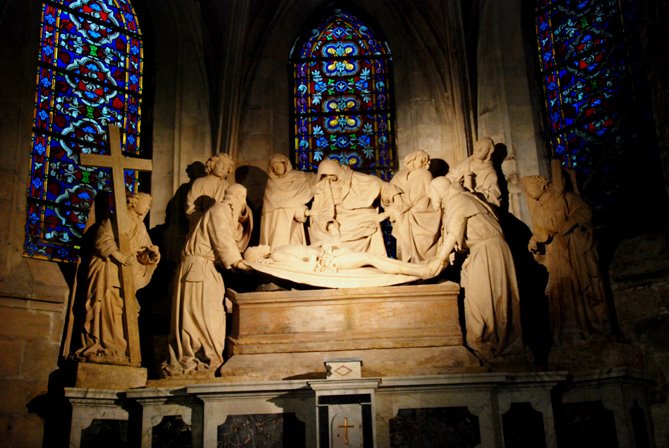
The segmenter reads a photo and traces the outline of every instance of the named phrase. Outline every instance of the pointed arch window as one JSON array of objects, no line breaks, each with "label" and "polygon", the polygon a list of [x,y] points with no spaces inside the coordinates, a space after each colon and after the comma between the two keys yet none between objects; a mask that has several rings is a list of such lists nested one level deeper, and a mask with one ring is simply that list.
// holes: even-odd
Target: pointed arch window
[{"label": "pointed arch window", "polygon": [[383,38],[354,15],[342,9],[334,9],[313,28],[296,42],[291,55],[293,100],[292,109],[292,139],[295,166],[299,169],[309,171],[317,169],[318,163],[325,158],[335,159],[355,170],[375,174],[387,180],[396,166],[392,82],[392,61],[390,48]]},{"label": "pointed arch window", "polygon": [[602,159],[617,155],[628,142],[624,141],[634,134],[631,104],[636,100],[634,82],[630,72],[633,62],[630,57],[633,46],[626,25],[633,20],[634,12],[629,1],[623,0],[538,0],[536,11],[536,30],[544,92],[548,140],[554,156],[561,158],[564,164],[582,175],[588,175]]},{"label": "pointed arch window", "polygon": [[[69,262],[77,260],[84,229],[92,202],[98,192],[111,190],[109,169],[79,167],[79,153],[108,153],[105,129],[109,123],[121,127],[122,150],[126,154],[140,155],[140,127],[142,88],[142,39],[136,15],[130,2],[123,0],[50,0],[43,3],[40,33],[40,48],[37,65],[35,106],[24,254],[30,257]],[[131,190],[137,189],[138,179],[135,171],[126,171],[126,186]]]}]

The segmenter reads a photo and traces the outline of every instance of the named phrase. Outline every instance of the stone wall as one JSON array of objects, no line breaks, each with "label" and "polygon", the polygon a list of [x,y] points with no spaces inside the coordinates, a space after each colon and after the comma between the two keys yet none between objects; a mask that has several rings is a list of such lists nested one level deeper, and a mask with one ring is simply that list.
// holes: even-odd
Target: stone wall
[{"label": "stone wall", "polygon": [[3,398],[0,402],[0,439],[5,447],[41,447],[44,428],[44,417],[48,417],[50,400],[48,393],[49,381],[49,374],[57,369],[64,319],[64,304],[12,298],[0,297],[0,376],[0,388],[3,392]]},{"label": "stone wall", "polygon": [[669,446],[669,429],[664,423],[669,421],[669,411],[667,378],[669,362],[669,247],[666,229],[626,240],[619,245],[614,256],[610,271],[613,296],[622,337],[632,343],[641,347],[644,354],[644,367],[653,377],[657,383],[654,394],[651,398],[654,403],[652,409],[657,447]]},{"label": "stone wall", "polygon": [[44,427],[43,412],[50,374],[57,368],[68,287],[57,264],[22,257],[26,211],[26,194],[28,175],[35,86],[35,64],[37,53],[39,22],[39,2],[12,0],[3,4],[0,19],[0,57],[3,62],[0,66],[0,150],[3,162],[0,168],[0,220],[2,227],[0,234],[0,389],[4,392],[0,404],[0,439],[4,447],[28,447],[41,446]]},{"label": "stone wall", "polygon": [[[354,5],[374,19],[373,27],[387,39],[391,48],[393,59],[398,159],[416,149],[424,149],[434,158],[441,158],[452,164],[467,157],[469,118],[464,103],[467,96],[464,90],[464,67],[459,64],[462,39],[458,10],[453,4],[434,1],[407,4],[366,0]],[[232,40],[233,47],[227,49],[236,59],[242,98],[233,97],[234,103],[229,107],[238,109],[238,116],[234,117],[240,130],[231,150],[242,164],[265,168],[266,162],[274,152],[289,155],[291,151],[289,136],[289,110],[291,97],[285,94],[291,91],[287,66],[292,45],[316,12],[313,2],[292,0],[274,4],[262,14],[241,15],[240,20],[248,20],[247,38]]]}]

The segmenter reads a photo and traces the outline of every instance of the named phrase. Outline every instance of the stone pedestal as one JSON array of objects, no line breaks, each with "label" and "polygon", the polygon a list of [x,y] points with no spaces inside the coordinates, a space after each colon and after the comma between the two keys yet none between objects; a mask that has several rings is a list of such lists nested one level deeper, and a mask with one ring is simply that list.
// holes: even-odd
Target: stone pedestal
[{"label": "stone pedestal", "polygon": [[122,396],[118,391],[110,390],[75,388],[65,388],[64,394],[71,406],[71,415],[70,436],[69,447],[92,446],[105,442],[108,446],[127,446],[129,431],[129,412],[123,404]]},{"label": "stone pedestal", "polygon": [[442,446],[471,446],[492,447],[525,446],[555,448],[558,440],[566,446],[654,447],[647,395],[653,385],[644,373],[622,369],[608,369],[576,374],[567,371],[510,373],[506,372],[467,373],[428,376],[422,375],[368,378],[356,376],[356,361],[335,360],[330,367],[352,370],[343,378],[232,383],[213,379],[209,384],[160,385],[158,381],[151,387],[115,391],[95,389],[67,388],[64,392],[72,407],[70,446],[138,446],[147,447],[174,445],[200,447],[255,445],[311,448],[326,440],[332,448],[361,440],[364,446],[432,446],[437,439]]},{"label": "stone pedestal", "polygon": [[106,390],[120,390],[132,388],[143,387],[147,385],[147,372],[146,368],[127,366],[79,362],[75,362],[70,365],[74,379],[74,386],[78,388],[107,389]]},{"label": "stone pedestal", "polygon": [[271,381],[285,379],[324,378],[323,363],[326,359],[353,358],[362,360],[362,376],[369,377],[411,375],[418,371],[426,375],[441,374],[457,371],[480,371],[480,362],[463,346],[462,334],[458,319],[458,285],[450,282],[432,285],[412,285],[377,288],[363,288],[239,293],[228,289],[228,296],[233,304],[233,328],[226,344],[229,360],[220,368],[219,375],[229,381]]},{"label": "stone pedestal", "polygon": [[[612,368],[604,370],[575,373],[570,383],[566,385],[562,394],[561,412],[562,434],[561,442],[568,446],[579,444],[583,446],[614,446],[636,448],[655,446],[651,421],[649,395],[654,382],[647,374],[639,370],[620,368]],[[657,446],[661,446],[660,440]]]}]

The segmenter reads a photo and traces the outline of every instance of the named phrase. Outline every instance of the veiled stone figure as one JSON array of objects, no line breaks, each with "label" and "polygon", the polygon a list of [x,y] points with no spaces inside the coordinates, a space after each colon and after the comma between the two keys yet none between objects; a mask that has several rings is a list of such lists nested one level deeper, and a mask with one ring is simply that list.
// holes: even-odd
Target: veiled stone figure
[{"label": "veiled stone figure", "polygon": [[288,158],[280,154],[276,154],[270,160],[268,166],[268,180],[264,192],[263,205],[260,228],[260,245],[268,245],[273,248],[289,244],[307,244],[305,229],[308,208],[306,204],[313,198],[313,184],[315,180],[314,174],[294,170]]},{"label": "veiled stone figure", "polygon": [[215,204],[206,211],[190,234],[184,249],[178,273],[172,307],[172,320],[169,347],[169,360],[163,364],[163,373],[167,376],[174,376],[194,372],[209,372],[213,375],[215,369],[223,363],[223,353],[226,334],[226,320],[224,304],[225,285],[222,277],[216,266],[220,265],[226,269],[248,270],[248,266],[243,262],[242,255],[248,244],[251,230],[243,214],[246,209],[246,188],[239,184],[233,184],[227,190],[223,202]]},{"label": "veiled stone figure", "polygon": [[230,184],[228,177],[232,174],[234,167],[234,161],[228,154],[220,153],[209,158],[206,163],[206,168],[207,175],[196,179],[191,186],[186,198],[186,208],[185,212],[189,222],[190,228],[192,229],[204,212],[215,203],[222,202],[226,190]]},{"label": "veiled stone figure", "polygon": [[382,204],[392,223],[392,234],[397,242],[397,259],[408,262],[420,262],[428,260],[435,256],[440,227],[440,212],[431,206],[429,194],[432,176],[429,170],[430,158],[425,151],[417,150],[404,157],[404,167],[395,174],[389,183],[384,185],[382,192]]},{"label": "veiled stone figure", "polygon": [[386,255],[383,237],[379,223],[385,216],[379,214],[375,202],[379,198],[382,184],[382,180],[375,176],[355,172],[348,167],[343,166],[334,160],[326,159],[321,162],[318,168],[314,199],[310,213],[310,238],[312,244],[323,242],[350,249],[357,252],[370,252],[380,255]]},{"label": "veiled stone figure", "polygon": [[461,184],[467,190],[475,193],[484,200],[490,204],[497,206],[501,204],[502,194],[498,182],[497,173],[492,163],[492,156],[494,149],[494,141],[488,137],[484,137],[477,141],[472,155],[458,164],[447,174],[447,178],[453,182]]},{"label": "veiled stone figure", "polygon": [[552,165],[552,182],[541,176],[525,176],[521,181],[527,197],[533,226],[533,234],[528,247],[536,256],[537,260],[546,266],[548,273],[548,283],[545,291],[549,301],[549,314],[554,344],[558,345],[585,339],[596,334],[609,334],[609,312],[599,266],[599,260],[593,236],[592,213],[586,202],[577,194],[567,190],[559,160],[553,160]]},{"label": "veiled stone figure", "polygon": [[[107,219],[101,222],[95,236],[94,253],[90,263],[88,273],[87,296],[83,329],[81,336],[82,347],[75,354],[84,360],[95,362],[122,364],[129,362],[126,354],[127,342],[123,322],[123,312],[124,306],[120,288],[120,265],[131,266],[135,291],[142,288],[148,284],[160,258],[158,247],[153,245],[144,224],[144,218],[149,211],[152,200],[150,194],[138,193],[127,196],[128,221],[130,226],[127,232],[131,253],[122,253],[117,245],[111,220]],[[136,300],[133,293],[129,300]]]},{"label": "veiled stone figure", "polygon": [[446,264],[452,251],[468,251],[467,256],[462,266],[461,283],[465,293],[464,306],[467,345],[472,349],[484,360],[489,360],[499,355],[516,354],[522,350],[522,342],[520,338],[520,321],[519,296],[515,269],[510,250],[505,240],[499,223],[489,206],[472,194],[463,190],[457,183],[451,183],[446,177],[437,177],[431,183],[431,195],[434,204],[438,204],[443,212],[442,235],[436,257]]}]

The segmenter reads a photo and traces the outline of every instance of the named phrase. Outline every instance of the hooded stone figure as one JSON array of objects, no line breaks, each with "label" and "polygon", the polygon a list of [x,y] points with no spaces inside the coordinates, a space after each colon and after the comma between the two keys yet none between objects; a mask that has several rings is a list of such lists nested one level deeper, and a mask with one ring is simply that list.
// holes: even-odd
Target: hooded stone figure
[{"label": "hooded stone figure", "polygon": [[330,242],[340,247],[345,247],[358,252],[370,252],[386,256],[384,241],[379,222],[386,217],[379,214],[376,202],[380,196],[382,181],[378,177],[355,172],[348,167],[343,166],[334,160],[326,159],[319,164],[313,205],[310,211],[310,233],[311,243]]},{"label": "hooded stone figure", "polygon": [[304,223],[305,225],[308,210],[307,205],[313,197],[314,174],[294,170],[288,158],[281,154],[276,154],[270,160],[268,166],[268,180],[264,190],[263,205],[260,228],[260,244],[276,248],[288,244],[294,244],[307,245]]}]

